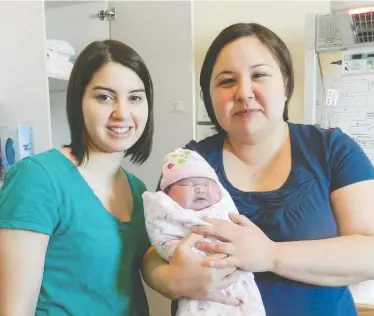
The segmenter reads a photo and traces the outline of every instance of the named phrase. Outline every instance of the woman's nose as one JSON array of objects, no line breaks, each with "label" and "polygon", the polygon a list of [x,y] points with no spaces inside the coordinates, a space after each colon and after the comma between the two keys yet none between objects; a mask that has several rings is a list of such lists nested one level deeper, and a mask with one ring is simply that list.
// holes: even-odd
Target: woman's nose
[{"label": "woman's nose", "polygon": [[130,107],[126,102],[122,101],[118,101],[116,104],[112,114],[116,119],[120,120],[124,120],[130,117],[131,115]]},{"label": "woman's nose", "polygon": [[238,101],[245,101],[245,103],[248,99],[252,99],[254,96],[253,88],[253,84],[252,80],[245,78],[244,78],[239,81],[237,90],[236,97]]}]

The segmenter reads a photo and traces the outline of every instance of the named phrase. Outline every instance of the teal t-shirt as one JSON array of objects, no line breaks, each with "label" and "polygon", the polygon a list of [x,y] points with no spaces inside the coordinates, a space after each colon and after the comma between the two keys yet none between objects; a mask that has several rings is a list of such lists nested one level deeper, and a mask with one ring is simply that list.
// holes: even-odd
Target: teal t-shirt
[{"label": "teal t-shirt", "polygon": [[51,315],[56,316],[74,315],[79,316],[125,316],[149,316],[148,306],[139,271],[143,255],[149,246],[149,242],[145,226],[143,206],[141,195],[146,189],[144,184],[132,174],[126,172],[132,190],[133,200],[132,219],[128,222],[120,222],[117,218],[107,211],[74,165],[58,150],[53,149],[46,152],[26,158],[19,162],[6,174],[3,186],[0,191],[0,228],[9,228],[36,231],[50,236],[50,240],[47,248],[43,278],[36,311],[37,316]]}]

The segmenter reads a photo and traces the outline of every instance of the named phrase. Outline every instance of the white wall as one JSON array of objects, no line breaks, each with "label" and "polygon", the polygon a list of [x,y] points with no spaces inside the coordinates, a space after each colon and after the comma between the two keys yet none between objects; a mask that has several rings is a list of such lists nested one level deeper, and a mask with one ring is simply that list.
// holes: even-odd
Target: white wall
[{"label": "white wall", "polygon": [[[296,122],[303,122],[303,103],[304,75],[305,15],[309,13],[328,13],[330,10],[329,5],[329,1],[226,1],[201,1],[197,0],[194,6],[194,22],[195,26],[194,35],[195,40],[196,74],[196,85],[200,79],[198,78],[205,53],[213,39],[225,27],[237,22],[253,22],[261,24],[269,28],[284,40],[290,50],[293,59],[295,76],[295,87],[293,96],[290,102],[290,120]],[[200,89],[197,85],[195,89]]]},{"label": "white wall", "polygon": [[[66,105],[66,95],[67,91],[65,87],[66,83],[61,84],[61,80],[49,78],[50,96],[49,94],[50,102],[51,119],[52,135],[52,148],[60,148],[64,145],[69,144],[71,139],[67,116]],[[56,86],[64,86],[61,88],[56,88],[50,89]],[[57,84],[54,82],[58,81]]]},{"label": "white wall", "polygon": [[[44,25],[44,13],[43,2],[39,1],[0,1],[0,12],[2,12],[0,32],[0,37],[2,42],[0,54],[0,125],[7,124],[11,127],[19,123],[31,123],[33,129],[34,139],[34,146],[36,153],[50,148],[51,143],[50,134],[49,105],[47,90],[47,83],[44,52],[44,36],[45,32]],[[26,41],[29,49],[25,50]]]}]

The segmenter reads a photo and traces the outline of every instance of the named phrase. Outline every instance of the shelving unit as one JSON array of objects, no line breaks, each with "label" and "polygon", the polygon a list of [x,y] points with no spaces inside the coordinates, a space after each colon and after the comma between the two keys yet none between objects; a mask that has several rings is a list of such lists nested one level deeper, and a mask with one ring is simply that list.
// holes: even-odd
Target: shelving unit
[{"label": "shelving unit", "polygon": [[49,91],[52,92],[63,92],[67,90],[68,82],[68,80],[51,77],[48,77],[49,87]]}]

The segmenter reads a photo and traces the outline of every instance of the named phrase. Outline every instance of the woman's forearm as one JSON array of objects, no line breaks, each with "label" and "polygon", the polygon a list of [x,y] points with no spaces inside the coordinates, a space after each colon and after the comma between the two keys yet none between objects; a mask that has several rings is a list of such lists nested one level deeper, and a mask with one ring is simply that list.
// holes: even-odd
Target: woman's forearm
[{"label": "woman's forearm", "polygon": [[35,312],[41,286],[43,274],[45,255],[49,240],[49,236],[39,233],[29,231],[14,229],[6,229],[0,228],[0,316],[28,316],[35,315]]},{"label": "woman's forearm", "polygon": [[170,299],[179,299],[178,295],[173,291],[171,282],[173,278],[168,276],[169,269],[168,269],[168,262],[167,262],[157,254],[156,250],[152,246],[144,256],[143,261],[142,274],[143,278],[147,285],[164,296]]},{"label": "woman's forearm", "polygon": [[329,239],[308,241],[282,242],[276,243],[276,248],[274,262],[272,272],[290,279],[306,283],[323,286],[342,286],[354,284],[365,280],[374,279],[374,237],[370,236],[363,236],[353,235],[351,236],[343,236]]}]

